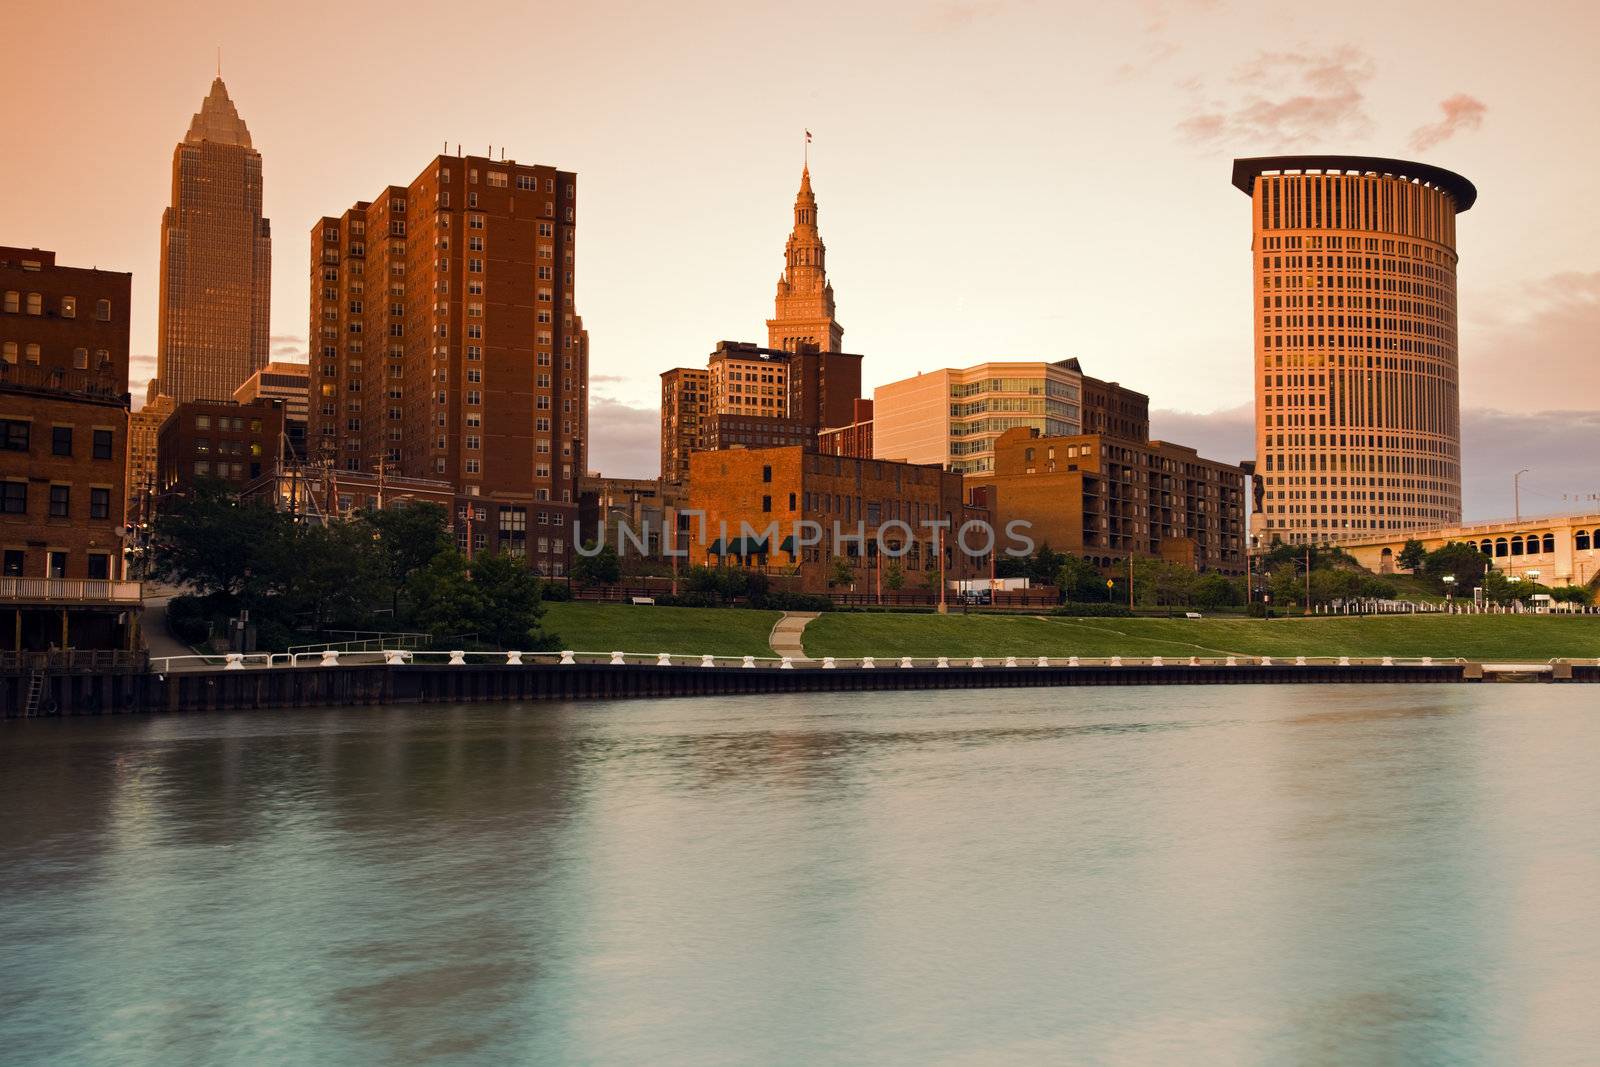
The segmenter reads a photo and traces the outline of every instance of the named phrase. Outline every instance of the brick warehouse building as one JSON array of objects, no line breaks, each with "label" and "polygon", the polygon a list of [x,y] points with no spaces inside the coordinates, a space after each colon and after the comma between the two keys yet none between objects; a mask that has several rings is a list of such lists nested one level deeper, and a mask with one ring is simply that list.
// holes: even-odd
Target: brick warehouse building
[{"label": "brick warehouse building", "polygon": [[285,405],[281,399],[263,397],[248,403],[202,400],[184,402],[165,420],[158,433],[156,480],[159,494],[187,492],[198,480],[221,480],[237,492],[282,465],[284,451]]},{"label": "brick warehouse building", "polygon": [[994,471],[966,477],[975,498],[993,507],[998,527],[1018,519],[1029,523],[1028,537],[1055,550],[1082,556],[1101,567],[1114,568],[1130,555],[1167,558],[1195,568],[1235,574],[1246,570],[1246,476],[1241,467],[1203,459],[1192,449],[1159,441],[1139,441],[1099,434],[1043,436],[1030,427],[1007,430],[994,444]]},{"label": "brick warehouse building", "polygon": [[372,202],[359,202],[339,217],[324,217],[311,231],[311,387],[307,440],[308,457],[346,471],[374,471],[380,463],[398,476],[446,480],[457,490],[458,539],[470,512],[474,541],[527,556],[541,574],[565,574],[587,447],[588,338],[574,309],[576,176],[553,167],[473,156],[437,156],[409,186],[389,186]]},{"label": "brick warehouse building", "polygon": [[[949,581],[989,575],[988,555],[964,551],[951,531],[970,521],[988,522],[988,510],[966,504],[962,477],[933,466],[817,454],[799,446],[763,449],[732,449],[692,454],[687,513],[680,517],[680,531],[690,564],[754,567],[775,575],[796,575],[803,592],[827,593],[835,555],[850,562],[857,590],[876,582],[879,559],[875,547],[880,534],[885,545],[905,545],[909,551],[900,559],[907,591],[937,585],[942,551],[944,577]],[[795,538],[796,523],[814,523],[824,531],[822,543],[806,546],[807,534]],[[836,524],[847,535],[860,531],[868,543],[850,541],[834,546],[831,536]],[[949,524],[938,535],[923,522],[940,520]]]},{"label": "brick warehouse building", "polygon": [[138,606],[137,585],[123,590],[123,530],[127,492],[129,314],[132,277],[127,273],[60,266],[50,250],[0,248],[0,523],[0,611],[9,610],[12,632],[3,643],[17,648],[122,646],[132,639],[131,610]]}]

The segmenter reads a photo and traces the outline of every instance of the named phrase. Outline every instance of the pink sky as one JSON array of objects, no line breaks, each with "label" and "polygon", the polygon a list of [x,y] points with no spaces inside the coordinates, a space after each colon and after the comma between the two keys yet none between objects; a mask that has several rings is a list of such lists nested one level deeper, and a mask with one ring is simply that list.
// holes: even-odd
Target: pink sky
[{"label": "pink sky", "polygon": [[[1251,337],[1247,200],[1227,182],[1233,155],[1307,150],[1422,158],[1468,175],[1482,195],[1460,226],[1464,405],[1527,417],[1542,411],[1600,409],[1600,222],[1589,208],[1600,171],[1600,83],[1589,54],[1600,29],[1594,5],[1412,4],[1263,5],[1185,0],[1069,5],[991,0],[901,4],[479,4],[455,10],[414,3],[66,3],[14,5],[0,51],[17,93],[2,122],[11,157],[0,207],[0,243],[54,247],[66,261],[134,272],[134,355],[154,357],[159,219],[168,196],[171,152],[208,87],[218,44],[226,82],[264,157],[267,211],[275,227],[273,332],[281,356],[299,357],[307,330],[307,237],[312,220],[413,177],[445,142],[575,169],[580,183],[578,306],[592,335],[596,425],[613,420],[613,451],[595,457],[608,473],[653,473],[657,373],[673,365],[701,363],[716,340],[762,338],[798,178],[801,129],[814,130],[813,171],[847,349],[864,353],[869,386],[933,367],[1000,357],[1081,358],[1087,370],[1149,392],[1156,409],[1226,413],[1249,400]],[[1553,494],[1599,491],[1600,442],[1575,430]],[[1480,451],[1512,469],[1555,459]]]}]

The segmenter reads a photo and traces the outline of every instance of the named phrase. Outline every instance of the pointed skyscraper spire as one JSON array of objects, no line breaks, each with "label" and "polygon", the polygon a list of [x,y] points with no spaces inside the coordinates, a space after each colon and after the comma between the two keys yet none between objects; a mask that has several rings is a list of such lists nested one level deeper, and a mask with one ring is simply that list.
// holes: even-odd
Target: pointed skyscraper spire
[{"label": "pointed skyscraper spire", "polygon": [[238,113],[220,76],[215,78],[199,112],[194,115],[185,140],[190,143],[207,142],[241,146],[248,148],[253,147],[248,129]]}]

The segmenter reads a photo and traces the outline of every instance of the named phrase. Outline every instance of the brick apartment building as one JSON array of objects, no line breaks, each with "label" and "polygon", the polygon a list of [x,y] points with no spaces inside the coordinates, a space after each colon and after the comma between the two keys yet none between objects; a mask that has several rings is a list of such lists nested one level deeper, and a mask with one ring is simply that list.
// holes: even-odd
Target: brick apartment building
[{"label": "brick apartment building", "polygon": [[570,561],[570,537],[587,450],[588,339],[574,307],[576,175],[550,167],[482,157],[441,155],[407,186],[393,186],[312,227],[311,398],[308,415],[308,458],[348,472],[372,472],[381,464],[398,477],[445,480],[456,488],[457,539],[465,539],[468,520],[474,527],[472,543],[526,555],[541,574],[563,575]]},{"label": "brick apartment building", "polygon": [[237,491],[278,468],[282,460],[285,408],[282,399],[262,398],[247,404],[221,400],[183,401],[165,421],[158,434],[157,485],[159,494],[184,493],[198,481],[209,479],[221,480]]},{"label": "brick apartment building", "polygon": [[[780,575],[797,575],[802,591],[827,593],[836,556],[850,562],[858,590],[877,579],[875,571],[889,560],[878,556],[877,544],[906,549],[900,560],[908,590],[937,586],[941,565],[947,581],[988,575],[988,555],[964,550],[953,532],[971,521],[988,522],[989,512],[965,503],[962,477],[933,466],[817,454],[797,445],[788,447],[697,452],[692,456],[684,542],[690,564],[742,566]],[[947,523],[941,533],[923,524],[930,521]],[[832,541],[835,527],[852,540]],[[808,545],[816,531],[821,531],[821,543]]]},{"label": "brick apartment building", "polygon": [[131,277],[128,273],[61,266],[52,251],[0,247],[0,565],[0,607],[11,630],[3,644],[18,649],[56,647],[121,647],[131,641],[139,599],[137,584],[122,583],[128,440],[128,365]]},{"label": "brick apartment building", "polygon": [[1028,534],[1036,543],[1083,557],[1102,567],[1112,568],[1132,555],[1167,558],[1199,569],[1244,573],[1248,516],[1245,473],[1238,466],[1202,459],[1193,449],[1158,441],[1140,441],[1100,434],[1044,436],[1025,426],[1007,431],[995,442],[993,471],[966,477],[975,498],[991,506],[1001,529],[1016,519],[1029,523]]}]

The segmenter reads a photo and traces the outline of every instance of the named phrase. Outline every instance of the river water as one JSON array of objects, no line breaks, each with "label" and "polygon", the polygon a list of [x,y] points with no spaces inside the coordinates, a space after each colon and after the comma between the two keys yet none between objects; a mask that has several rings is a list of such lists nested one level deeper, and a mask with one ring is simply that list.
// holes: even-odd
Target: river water
[{"label": "river water", "polygon": [[0,735],[0,1061],[35,1063],[1085,1063],[1594,1063],[1600,1037],[1600,693],[1591,687],[1439,685],[1006,690],[315,711],[8,722]]}]

